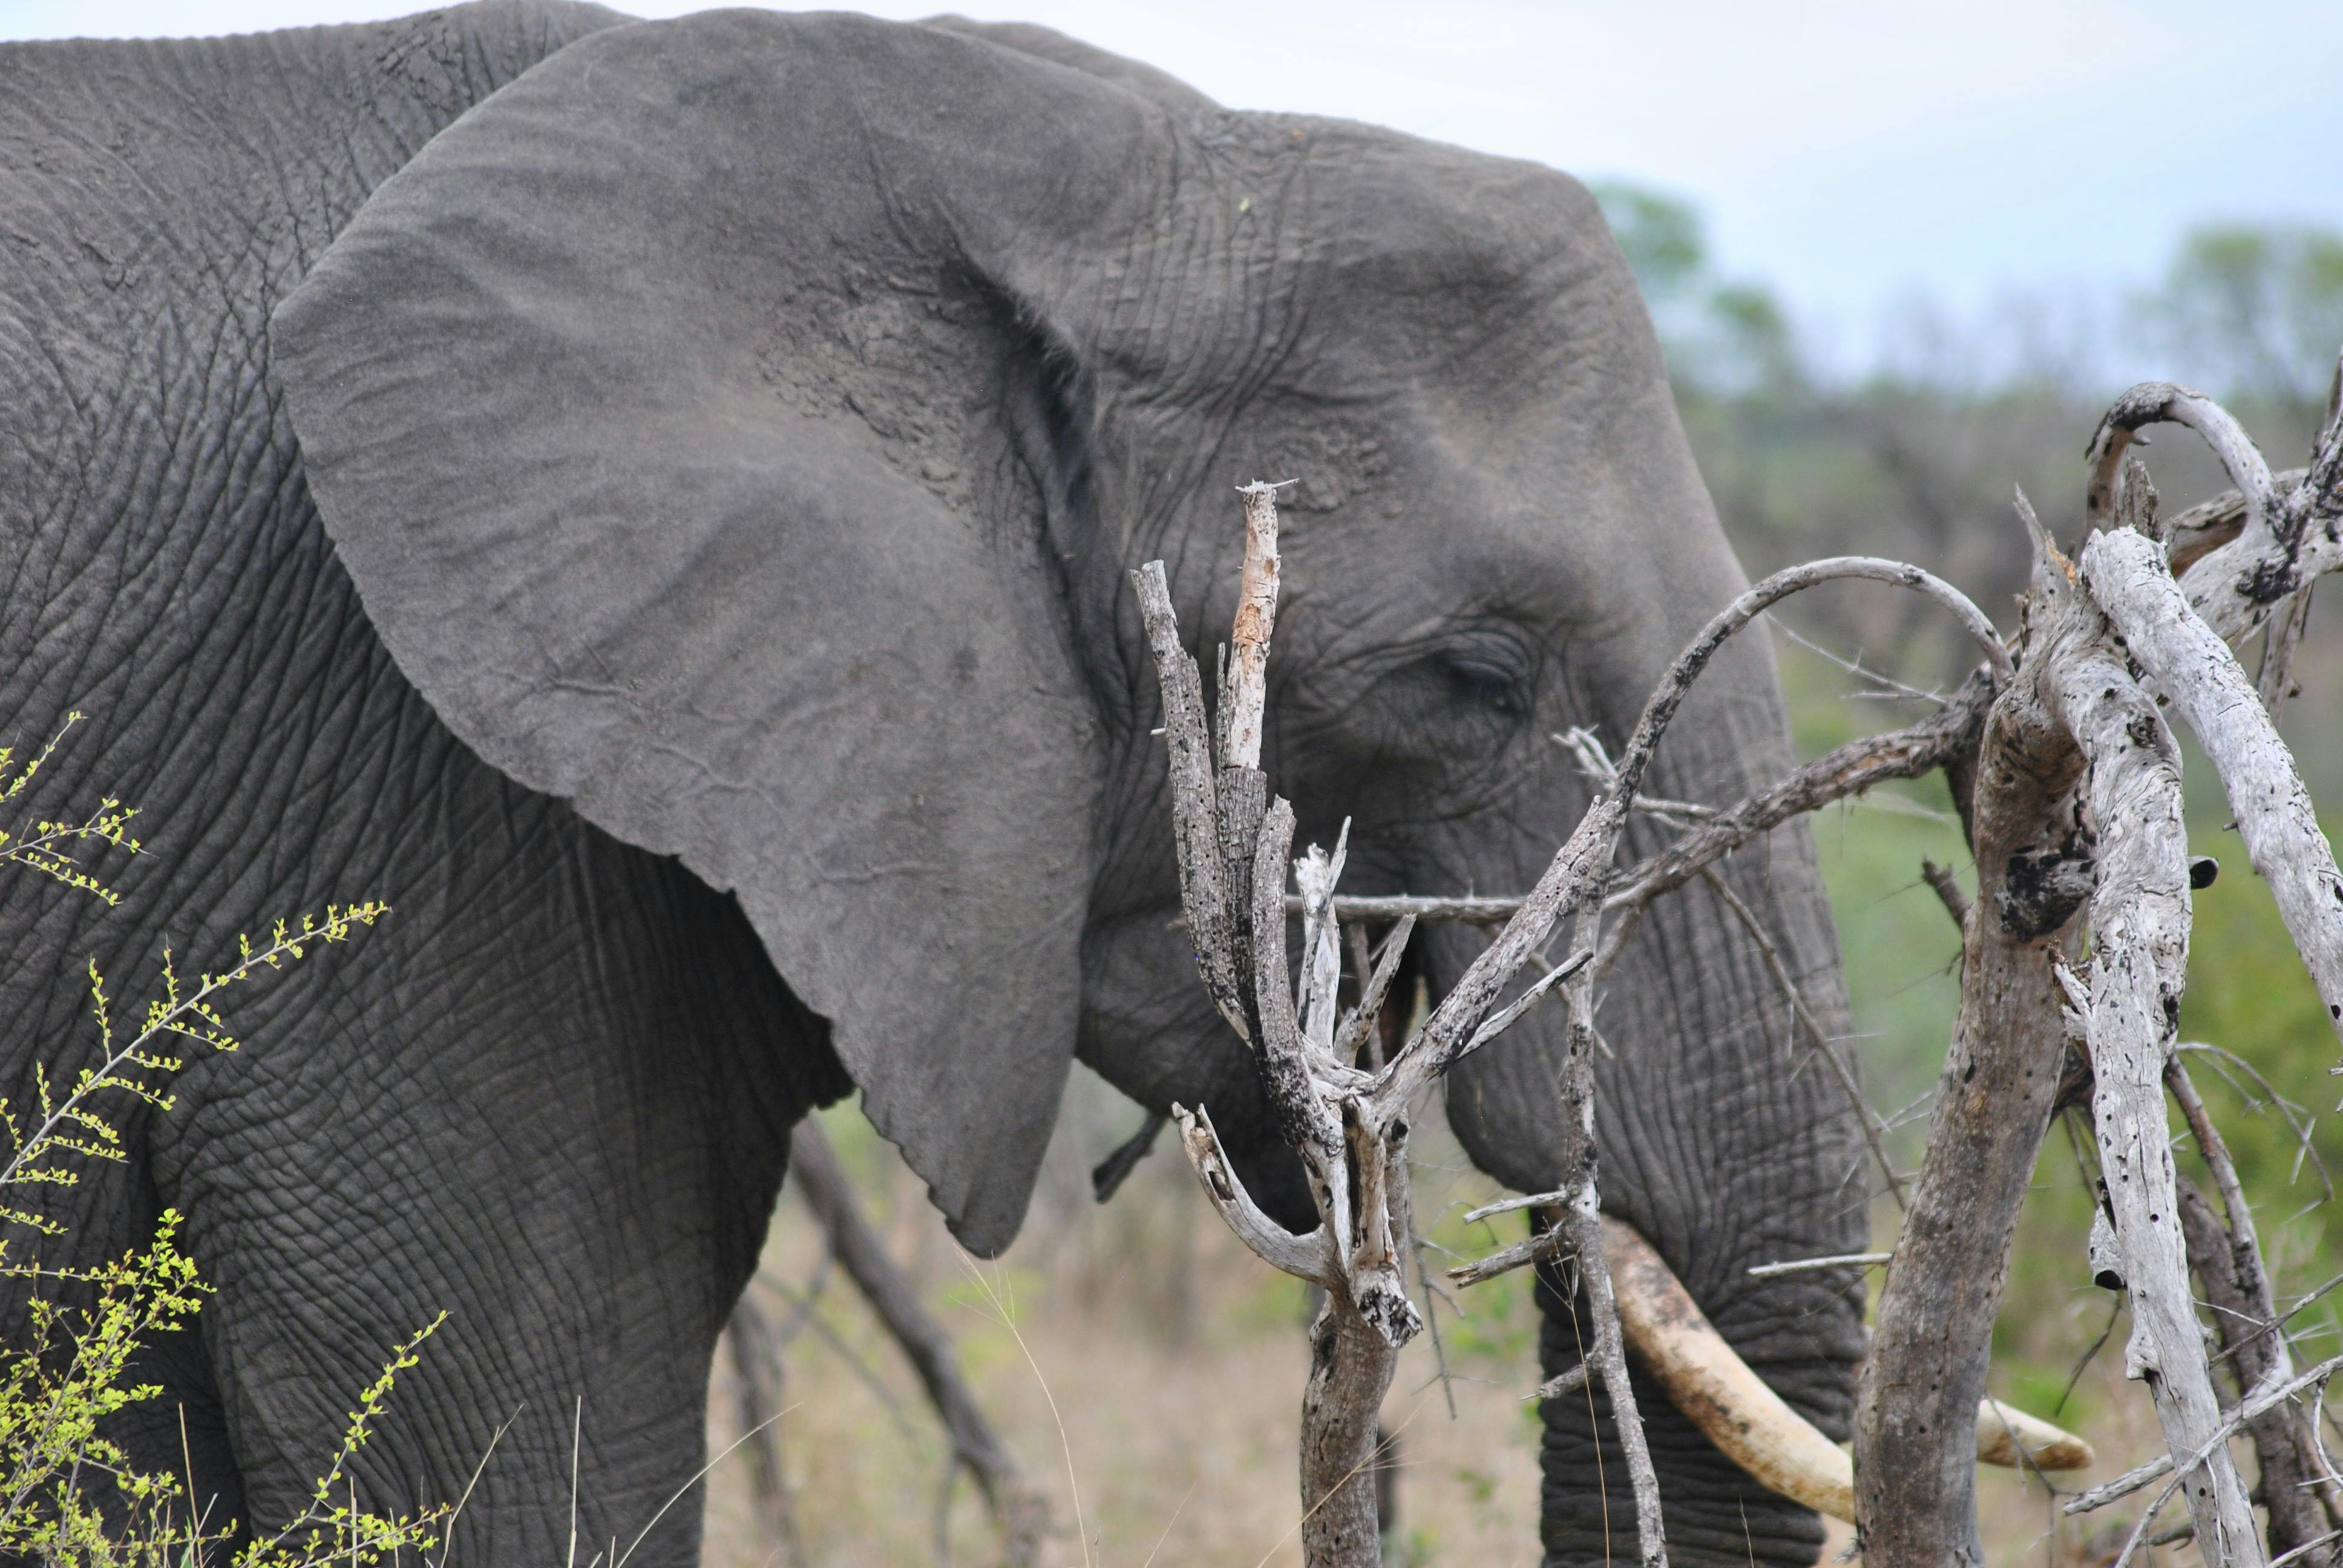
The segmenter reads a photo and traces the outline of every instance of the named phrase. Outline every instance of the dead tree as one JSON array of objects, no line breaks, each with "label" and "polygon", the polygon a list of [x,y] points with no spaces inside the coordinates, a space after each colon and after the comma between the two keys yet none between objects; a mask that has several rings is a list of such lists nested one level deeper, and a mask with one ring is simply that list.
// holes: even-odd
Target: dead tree
[{"label": "dead tree", "polygon": [[[1214,754],[1195,663],[1182,645],[1160,562],[1132,573],[1161,688],[1183,903],[1203,981],[1230,1026],[1252,1047],[1282,1132],[1302,1158],[1322,1224],[1297,1238],[1263,1215],[1235,1175],[1202,1110],[1174,1109],[1187,1154],[1224,1220],[1266,1261],[1325,1288],[1302,1416],[1303,1552],[1313,1568],[1379,1560],[1371,1473],[1375,1416],[1399,1348],[1421,1326],[1400,1267],[1408,1119],[1421,1092],[1464,1055],[1486,1044],[1554,990],[1594,968],[1618,837],[1654,749],[1694,681],[1721,645],[1779,599],[1818,582],[1859,577],[1921,591],[1954,610],[1999,668],[2008,660],[1987,619],[1955,590],[1916,567],[1847,557],[1776,573],[1722,610],[1669,668],[1596,799],[1530,892],[1499,910],[1476,900],[1337,900],[1343,842],[1293,861],[1303,940],[1298,1002],[1288,988],[1286,875],[1294,822],[1291,804],[1271,796],[1258,763],[1264,679],[1279,579],[1273,486],[1246,486],[1247,550]],[[1569,1106],[1568,1186],[1534,1201],[1551,1208],[1554,1228],[1532,1246],[1459,1277],[1478,1278],[1544,1257],[1572,1257],[1594,1308],[1594,1368],[1611,1397],[1636,1498],[1641,1562],[1656,1568],[1666,1562],[1657,1485],[1634,1405],[1600,1216],[1593,1135],[1592,1000],[1579,982],[1563,1086]],[[1356,1065],[1418,914],[1503,920],[1492,944],[1379,1070]],[[1634,869],[1644,875],[1620,892],[1629,914],[1795,809],[1782,804],[1822,792],[1796,779],[1783,793],[1745,805],[1677,863]],[[1342,919],[1398,916],[1356,1008],[1338,1014]],[[1568,922],[1579,950],[1500,1007],[1498,999]]]},{"label": "dead tree", "polygon": [[[2256,1448],[2276,1552],[2289,1560],[2343,1540],[2343,1483],[2295,1399],[2343,1367],[2343,1356],[2298,1373],[2235,1168],[2175,1055],[2192,888],[2169,708],[2200,739],[2338,1034],[2343,1034],[2343,881],[2275,723],[2313,579],[2343,565],[2343,411],[2332,404],[2308,468],[2276,479],[2235,420],[2202,395],[2160,383],[2134,389],[2110,409],[2090,450],[2087,538],[2069,558],[2017,500],[2032,542],[2032,587],[2009,639],[1953,588],[1906,564],[1849,557],[1777,572],[1725,608],[1668,670],[1617,762],[1579,741],[1599,792],[1534,889],[1518,899],[1345,898],[1335,893],[1345,845],[1305,853],[1284,890],[1294,816],[1259,771],[1259,732],[1278,577],[1273,487],[1246,487],[1247,554],[1215,751],[1195,665],[1181,644],[1160,562],[1132,573],[1162,688],[1183,898],[1204,984],[1255,1058],[1282,1131],[1302,1157],[1322,1223],[1300,1238],[1268,1221],[1237,1181],[1202,1111],[1174,1108],[1187,1154],[1224,1219],[1262,1258],[1326,1290],[1302,1419],[1303,1544],[1312,1568],[1376,1561],[1371,1469],[1375,1412],[1416,1318],[1402,1272],[1407,1119],[1418,1091],[1559,988],[1572,1012],[1563,1084],[1574,1134],[1561,1189],[1490,1207],[1543,1207],[1547,1233],[1451,1272],[1465,1284],[1545,1259],[1573,1259],[1595,1313],[1590,1370],[1606,1382],[1634,1484],[1643,1563],[1665,1562],[1657,1489],[1624,1371],[1628,1348],[1716,1443],[1769,1486],[1856,1523],[1869,1561],[1899,1568],[1980,1562],[1971,1466],[1982,1458],[2056,1471],[2088,1462],[2086,1444],[1985,1398],[1986,1351],[2018,1207],[2062,1082],[2087,1093],[2106,1194],[2090,1268],[2130,1292],[2134,1323],[2125,1365],[2148,1387],[2169,1451],[2163,1460],[2067,1501],[2080,1513],[2173,1474],[2207,1563],[2257,1568],[2271,1558],[2228,1440],[2242,1431]],[[1932,876],[1964,930],[1961,1001],[1920,1174],[1905,1195],[1849,1065],[1817,1027],[1805,1031],[1855,1102],[1906,1215],[1893,1254],[1784,1261],[1771,1270],[1886,1262],[1874,1345],[1861,1378],[1853,1464],[1742,1366],[1640,1237],[1600,1214],[1592,1131],[1592,992],[1644,908],[1777,825],[1881,780],[1945,771],[1978,866],[1976,899]],[[1715,648],[1773,604],[1814,582],[1864,577],[1920,591],[1956,615],[1986,662],[1933,719],[1839,749],[1752,799],[1726,809],[1636,799],[1654,746]],[[1491,946],[1387,1062],[1362,1068],[1359,1054],[1416,920],[1462,919],[1494,930]],[[2223,458],[2237,491],[2163,529],[2145,469],[2126,451],[2140,427],[2168,420],[2197,429]],[[1336,1009],[1344,920],[1397,922],[1347,1015]],[[2167,1089],[2179,1102],[2218,1188],[2220,1210],[2179,1184],[2164,1133]],[[1674,846],[1630,869],[1612,864],[1622,823],[1638,807],[1690,828]],[[2192,1268],[2219,1308],[2239,1397],[2222,1403],[2188,1285]],[[1498,999],[1566,925],[1575,951],[1500,1008]],[[2259,678],[2247,678],[2229,645],[2267,626]],[[1298,983],[1286,954],[1288,915],[1302,922]],[[1785,970],[1776,970],[1795,1013],[1806,1014]]]}]

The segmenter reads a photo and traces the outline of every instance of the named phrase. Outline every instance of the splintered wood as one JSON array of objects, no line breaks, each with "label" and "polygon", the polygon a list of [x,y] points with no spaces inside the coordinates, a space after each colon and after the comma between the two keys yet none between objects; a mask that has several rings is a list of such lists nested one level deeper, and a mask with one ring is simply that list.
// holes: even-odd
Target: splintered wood
[{"label": "splintered wood", "polygon": [[[2087,1445],[1985,1397],[1986,1358],[2015,1222],[2055,1101],[2088,1105],[2105,1197],[2078,1269],[2131,1298],[2126,1370],[2147,1385],[2168,1456],[2066,1504],[2087,1513],[2170,1473],[2208,1565],[2260,1568],[2271,1558],[2231,1437],[2256,1446],[2263,1486],[2286,1485],[2268,1528],[2287,1560],[2343,1539],[2343,1483],[2294,1398],[2336,1372],[2343,1357],[2298,1375],[2242,1185],[2175,1051],[2194,886],[2170,710],[2200,741],[2339,1037],[2343,1037],[2343,876],[2275,721],[2313,580],[2343,565],[2343,407],[2330,407],[2307,467],[2276,477],[2234,418],[2203,395],[2159,382],[2135,388],[2111,408],[2092,444],[2086,497],[2092,534],[2069,559],[2017,498],[2033,542],[2032,587],[2008,639],[1957,589],[1910,564],[1848,556],[1775,572],[1718,611],[1664,674],[1614,764],[1590,731],[1568,734],[1595,798],[1532,889],[1518,897],[1342,896],[1348,835],[1293,856],[1294,810],[1262,772],[1268,668],[1281,582],[1274,485],[1243,487],[1246,548],[1215,732],[1160,561],[1131,572],[1161,695],[1182,902],[1202,984],[1254,1059],[1278,1130],[1302,1160],[1320,1223],[1298,1237],[1273,1221],[1245,1190],[1202,1107],[1172,1107],[1185,1152],[1222,1219],[1266,1262],[1324,1288],[1303,1411],[1302,1538],[1311,1568],[1367,1568],[1381,1562],[1373,1486],[1376,1415],[1399,1350],[1423,1322],[1409,1294],[1408,1129],[1424,1090],[1557,992],[1567,1016],[1555,1112],[1564,1131],[1556,1190],[1480,1210],[1538,1206],[1547,1231],[1450,1272],[1466,1285],[1544,1261],[1572,1261],[1594,1322],[1585,1364],[1543,1390],[1549,1398],[1602,1378],[1626,1460],[1644,1568],[1664,1568],[1663,1499],[1625,1371],[1630,1348],[1716,1442],[1776,1491],[1855,1519],[1872,1568],[1981,1562],[1971,1466],[1982,1457],[2043,1467],[2087,1462]],[[1927,877],[1963,927],[1962,997],[1926,1149],[1893,1252],[1786,1262],[1752,1273],[1885,1262],[1872,1351],[1858,1383],[1853,1464],[1734,1357],[1649,1247],[1602,1211],[1593,1132],[1595,992],[1646,907],[1697,879],[1716,887],[1768,954],[1775,951],[1755,916],[1716,877],[1716,863],[1785,822],[1880,781],[1945,771],[1978,868],[1974,900],[1936,867]],[[1654,750],[1715,650],[1774,604],[1810,586],[1855,578],[1920,592],[1948,610],[1980,649],[1982,664],[1929,720],[1838,749],[1735,805],[1637,799]],[[1388,1060],[1368,1047],[1417,920],[1456,920],[1487,928],[1491,940]],[[2238,489],[2164,529],[2134,445],[2140,427],[2180,422],[2210,442]],[[1893,1191],[1876,1118],[1777,957],[1773,975],[1861,1115]],[[2177,1173],[2167,1131],[2167,1090],[2177,1096],[2219,1190],[2220,1212]],[[1631,868],[1615,865],[1623,827],[1635,809],[1682,831],[1674,843]],[[2218,1329],[2239,1397],[2224,1406],[2190,1273],[2231,1319]],[[2230,645],[2267,627],[2260,680],[2247,677]],[[2160,1496],[2133,1531],[2123,1561],[2145,1540]],[[1391,922],[1378,954],[1355,927]],[[1347,950],[1358,1000],[1339,1005]]]}]

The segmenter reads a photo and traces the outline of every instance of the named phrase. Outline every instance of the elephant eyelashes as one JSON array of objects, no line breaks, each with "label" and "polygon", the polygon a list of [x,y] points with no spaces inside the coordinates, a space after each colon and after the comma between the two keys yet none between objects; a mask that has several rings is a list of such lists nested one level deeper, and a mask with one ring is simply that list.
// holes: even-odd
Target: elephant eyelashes
[{"label": "elephant eyelashes", "polygon": [[1467,656],[1450,658],[1443,661],[1443,674],[1453,698],[1459,705],[1470,705],[1499,718],[1513,721],[1526,718],[1532,708],[1531,680],[1518,671],[1486,658]]}]

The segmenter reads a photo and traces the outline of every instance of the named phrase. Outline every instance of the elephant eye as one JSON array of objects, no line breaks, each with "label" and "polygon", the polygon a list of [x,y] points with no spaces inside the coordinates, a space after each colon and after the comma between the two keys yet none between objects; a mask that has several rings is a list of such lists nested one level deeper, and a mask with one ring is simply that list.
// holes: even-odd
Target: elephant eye
[{"label": "elephant eye", "polygon": [[1443,662],[1445,678],[1456,699],[1508,719],[1526,718],[1532,705],[1528,680],[1517,670],[1485,656],[1463,655],[1447,658]]}]

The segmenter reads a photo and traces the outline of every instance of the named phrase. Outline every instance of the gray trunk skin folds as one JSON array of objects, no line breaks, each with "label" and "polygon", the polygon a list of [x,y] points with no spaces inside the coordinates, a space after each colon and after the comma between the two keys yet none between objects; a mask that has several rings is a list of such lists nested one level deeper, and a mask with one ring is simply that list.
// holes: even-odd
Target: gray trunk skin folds
[{"label": "gray trunk skin folds", "polygon": [[[34,1060],[70,1073],[96,1044],[81,965],[95,957],[125,1018],[156,991],[166,942],[183,974],[221,964],[277,917],[372,895],[395,906],[379,927],[227,996],[241,1054],[191,1058],[166,1116],[102,1106],[126,1127],[134,1163],[96,1170],[51,1209],[71,1231],[28,1250],[55,1264],[123,1254],[168,1203],[191,1216],[182,1240],[216,1292],[182,1342],[158,1344],[138,1374],[166,1389],[118,1429],[141,1468],[194,1474],[214,1518],[274,1523],[298,1512],[357,1396],[403,1338],[450,1312],[353,1470],[361,1504],[391,1512],[457,1495],[508,1418],[454,1546],[473,1562],[559,1562],[565,1545],[574,1413],[582,1427],[578,1531],[597,1546],[630,1537],[699,1466],[713,1339],[760,1245],[793,1120],[845,1088],[820,1028],[782,987],[732,900],[498,777],[455,742],[389,663],[326,543],[264,364],[266,316],[373,187],[460,111],[567,41],[621,19],[595,6],[521,4],[448,10],[397,23],[185,44],[66,44],[0,46],[0,709],[20,756],[85,712],[21,805],[57,816],[111,794],[136,806],[147,854],[103,861],[118,909],[17,871],[0,887],[0,1093],[23,1105]],[[699,1508],[672,1509],[637,1562],[696,1562]],[[22,1297],[0,1300],[0,1333],[21,1332]]]},{"label": "gray trunk skin folds", "polygon": [[[1835,1439],[1847,1436],[1861,1338],[1862,1282],[1855,1271],[1805,1272],[1753,1282],[1745,1269],[1766,1261],[1859,1251],[1867,1241],[1868,1159],[1845,1095],[1796,1028],[1759,950],[1714,890],[1697,883],[1667,897],[1645,918],[1599,1000],[1598,1027],[1615,1055],[1597,1060],[1598,1181],[1604,1209],[1630,1221],[1655,1245],[1734,1348],[1795,1408]],[[1714,1448],[1630,1361],[1660,1488],[1671,1561],[1682,1563],[1804,1563],[1814,1559],[1824,1538],[1818,1516],[1759,1486]],[[1651,793],[1726,805],[1786,770],[1790,760],[1770,656],[1755,638],[1729,646],[1661,749]],[[1458,1070],[1448,1089],[1449,1117],[1477,1163],[1523,1191],[1553,1186],[1561,1151],[1538,1106],[1554,1101],[1563,1010],[1555,1006]],[[1635,1551],[1633,1494],[1599,1379],[1588,1388],[1544,1406],[1543,1529],[1550,1565],[1621,1562]],[[1816,1016],[1835,1037],[1849,1032],[1836,940],[1803,819],[1732,859],[1728,882],[1767,926]],[[1538,1277],[1542,1362],[1548,1376],[1578,1364],[1594,1336],[1584,1297],[1566,1298],[1564,1275],[1549,1265]],[[1433,947],[1433,984],[1454,973],[1476,944],[1453,931]],[[1643,819],[1632,823],[1622,862],[1653,852],[1672,837]],[[1574,821],[1585,796],[1576,785],[1545,806]]]}]

